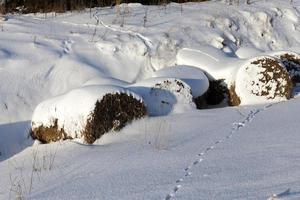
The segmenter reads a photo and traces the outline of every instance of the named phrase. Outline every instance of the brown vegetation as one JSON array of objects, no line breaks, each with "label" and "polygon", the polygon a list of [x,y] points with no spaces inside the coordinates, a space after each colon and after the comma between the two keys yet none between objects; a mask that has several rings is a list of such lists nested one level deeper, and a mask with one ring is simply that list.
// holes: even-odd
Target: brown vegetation
[{"label": "brown vegetation", "polygon": [[85,130],[83,131],[83,135],[86,142],[91,144],[97,139],[101,137],[104,134],[112,130],[119,130],[127,124],[135,119],[141,118],[147,114],[146,108],[144,104],[140,101],[136,99],[132,96],[122,93],[120,94],[108,94],[103,97],[101,101],[97,101],[93,112],[87,122]]},{"label": "brown vegetation", "polygon": [[70,137],[68,137],[63,128],[59,129],[58,126],[58,119],[54,119],[56,120],[53,120],[53,124],[51,126],[47,127],[42,125],[36,128],[33,128],[30,133],[31,137],[40,141],[43,143],[47,143],[59,141],[59,140],[70,139]]},{"label": "brown vegetation", "polygon": [[229,89],[228,92],[228,104],[231,106],[236,106],[240,105],[241,101],[239,96],[236,93],[235,89],[235,85],[233,84],[232,84]]},{"label": "brown vegetation", "polygon": [[[285,97],[288,99],[290,99],[292,95],[292,91],[293,87],[292,82],[287,71],[274,59],[268,58],[263,58],[252,62],[251,64],[258,65],[260,65],[264,70],[259,73],[263,76],[259,80],[259,82],[263,83],[264,85],[260,91],[252,91],[252,93],[258,96],[265,96],[269,99],[273,99],[276,97]],[[271,89],[269,85],[272,81],[276,83],[276,87],[273,95],[270,92]],[[260,84],[253,81],[252,85],[258,84]]]},{"label": "brown vegetation", "polygon": [[[87,8],[97,7],[112,6],[117,5],[121,3],[140,3],[146,5],[160,5],[172,2],[171,0],[10,0],[5,0],[3,6],[2,13],[8,13],[13,12],[26,13],[49,12],[62,12],[76,10],[81,10]],[[187,0],[172,0],[174,2],[181,3],[187,2]],[[205,0],[189,0],[192,1],[196,1],[200,2]],[[1,12],[1,7],[0,10]]]}]

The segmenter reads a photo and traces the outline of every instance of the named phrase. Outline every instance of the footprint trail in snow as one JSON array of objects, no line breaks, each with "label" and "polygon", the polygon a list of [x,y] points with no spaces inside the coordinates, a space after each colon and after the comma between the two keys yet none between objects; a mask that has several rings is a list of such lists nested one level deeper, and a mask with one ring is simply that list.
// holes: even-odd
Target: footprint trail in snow
[{"label": "footprint trail in snow", "polygon": [[192,176],[192,172],[195,167],[205,160],[205,158],[206,154],[213,150],[216,146],[228,140],[242,128],[246,126],[251,123],[256,116],[258,114],[266,110],[274,105],[275,104],[269,104],[265,106],[264,107],[251,110],[241,122],[236,122],[232,123],[232,127],[230,133],[222,139],[216,141],[211,145],[207,147],[202,151],[196,155],[196,159],[191,162],[188,166],[184,168],[184,172],[183,176],[179,178],[175,181],[175,185],[170,193],[168,193],[164,200],[169,200],[174,199],[176,195],[180,190],[183,186],[183,182],[189,177]]}]

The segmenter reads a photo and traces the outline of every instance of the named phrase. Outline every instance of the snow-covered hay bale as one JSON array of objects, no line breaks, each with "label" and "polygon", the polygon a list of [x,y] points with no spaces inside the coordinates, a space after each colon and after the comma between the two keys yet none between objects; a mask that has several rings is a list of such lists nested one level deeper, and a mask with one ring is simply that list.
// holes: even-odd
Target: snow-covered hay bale
[{"label": "snow-covered hay bale", "polygon": [[37,106],[32,117],[32,127],[31,134],[32,138],[37,139],[44,143],[54,142],[60,140],[78,138],[83,138],[88,143],[92,143],[103,134],[111,130],[118,130],[134,119],[140,118],[146,114],[146,108],[143,102],[139,96],[132,92],[123,88],[114,86],[87,86],[73,90],[63,95],[44,101]]},{"label": "snow-covered hay bale", "polygon": [[204,103],[204,95],[207,91],[209,87],[209,81],[207,77],[204,72],[200,69],[195,67],[182,65],[177,66],[165,68],[161,70],[154,72],[153,77],[175,78],[177,78],[183,81],[189,85],[191,89],[192,95],[196,104],[197,108],[201,108]]},{"label": "snow-covered hay bale", "polygon": [[285,100],[291,98],[292,90],[292,82],[286,69],[276,58],[268,56],[262,56],[251,59],[244,64],[238,71],[235,83],[235,89],[233,89],[240,100],[241,104],[253,104],[262,103],[268,101],[276,101]]},{"label": "snow-covered hay bale", "polygon": [[286,51],[279,51],[281,52],[276,52],[272,54],[273,56],[279,58],[282,63],[285,67],[289,74],[292,80],[294,85],[300,83],[300,55],[294,52]]},{"label": "snow-covered hay bale", "polygon": [[159,77],[157,78],[153,78],[147,79],[130,86],[129,89],[142,96],[146,104],[147,108],[148,114],[152,116],[157,116],[166,115],[172,112],[177,113],[183,112],[189,110],[195,109],[196,107],[195,103],[193,102],[193,98],[191,88],[188,84],[183,81],[179,79],[173,78],[165,78]]}]

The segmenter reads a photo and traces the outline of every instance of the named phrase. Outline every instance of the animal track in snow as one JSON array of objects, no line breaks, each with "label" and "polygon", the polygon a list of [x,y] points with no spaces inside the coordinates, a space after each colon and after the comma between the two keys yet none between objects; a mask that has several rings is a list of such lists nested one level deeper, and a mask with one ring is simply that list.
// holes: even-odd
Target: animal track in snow
[{"label": "animal track in snow", "polygon": [[62,44],[63,52],[64,54],[68,54],[71,50],[72,48],[72,44],[75,42],[69,39],[68,40],[64,40]]},{"label": "animal track in snow", "polygon": [[188,177],[192,176],[192,171],[194,166],[195,167],[205,160],[204,159],[205,155],[211,151],[218,145],[228,140],[242,128],[251,123],[258,113],[259,113],[269,108],[275,104],[269,104],[265,106],[264,107],[251,110],[241,122],[236,122],[232,123],[232,127],[230,133],[222,139],[218,140],[211,145],[206,148],[205,149],[205,150],[200,153],[196,154],[196,159],[191,162],[188,166],[184,168],[184,175],[176,180],[175,185],[170,193],[168,193],[164,200],[170,200],[174,199],[176,195],[180,190],[182,188],[182,184],[178,184],[184,182]]}]

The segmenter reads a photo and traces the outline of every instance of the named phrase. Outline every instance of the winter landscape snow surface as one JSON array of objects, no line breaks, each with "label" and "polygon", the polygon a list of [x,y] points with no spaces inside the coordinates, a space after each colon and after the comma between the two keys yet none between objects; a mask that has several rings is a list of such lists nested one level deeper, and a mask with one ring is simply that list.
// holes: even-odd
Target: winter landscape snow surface
[{"label": "winter landscape snow surface", "polygon": [[[252,4],[228,5],[220,0],[200,3],[170,4],[166,6],[143,6],[139,4],[123,4],[118,8],[97,8],[87,11],[58,14],[14,15],[10,14],[0,21],[0,199],[155,199],[196,199],[254,199],[300,199],[300,150],[299,119],[300,103],[296,88],[294,98],[287,101],[262,101],[236,107],[228,107],[197,110],[191,100],[191,94],[195,96],[202,95],[208,86],[207,77],[199,68],[218,78],[229,80],[236,76],[237,68],[254,56],[271,55],[273,51],[286,50],[300,53],[300,1],[272,0],[256,0]],[[28,137],[33,113],[51,114],[50,107],[60,105],[64,116],[69,108],[71,113],[89,112],[92,103],[89,91],[98,91],[100,95],[107,90],[131,92],[139,98],[143,98],[151,111],[152,116],[133,122],[119,132],[111,132],[103,136],[92,145],[86,145],[79,139],[63,141],[42,145]],[[157,109],[147,92],[158,80],[181,78],[192,93],[176,96],[172,108]],[[87,98],[83,107],[77,107],[78,95]],[[52,105],[39,112],[34,110],[48,103]],[[176,65],[191,65],[195,67],[180,66],[185,73],[176,68],[172,69]],[[43,115],[34,115],[35,119],[44,122]]]}]

